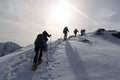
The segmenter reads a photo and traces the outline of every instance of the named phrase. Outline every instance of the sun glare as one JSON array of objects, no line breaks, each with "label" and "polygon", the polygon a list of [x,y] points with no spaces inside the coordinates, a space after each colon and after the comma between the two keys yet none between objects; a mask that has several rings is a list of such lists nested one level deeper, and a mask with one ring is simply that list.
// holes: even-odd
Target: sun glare
[{"label": "sun glare", "polygon": [[69,8],[63,3],[61,2],[59,3],[53,7],[52,11],[51,16],[52,21],[59,23],[69,22],[67,21],[69,21],[71,16],[70,17],[70,12]]}]

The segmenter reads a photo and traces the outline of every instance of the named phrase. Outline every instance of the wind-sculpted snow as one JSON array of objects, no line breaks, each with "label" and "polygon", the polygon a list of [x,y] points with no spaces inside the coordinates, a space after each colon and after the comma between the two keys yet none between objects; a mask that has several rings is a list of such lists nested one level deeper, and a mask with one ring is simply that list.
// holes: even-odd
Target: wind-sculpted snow
[{"label": "wind-sculpted snow", "polygon": [[21,50],[0,58],[0,80],[119,80],[120,78],[120,62],[119,64],[120,58],[120,53],[119,55],[120,49],[120,45],[115,44],[117,43],[120,44],[120,41],[115,43],[115,41],[113,37],[108,37],[107,35],[107,39],[112,39],[112,42],[102,38],[105,38],[105,34],[104,36],[98,36],[93,34],[89,34],[85,36],[70,37],[68,40],[65,41],[61,39],[58,39],[57,41],[50,43],[48,43],[48,51],[44,53],[43,54],[43,62],[42,64],[38,66],[38,68],[35,72],[31,71],[31,68],[34,55],[34,45],[31,45],[27,47],[20,49]]}]

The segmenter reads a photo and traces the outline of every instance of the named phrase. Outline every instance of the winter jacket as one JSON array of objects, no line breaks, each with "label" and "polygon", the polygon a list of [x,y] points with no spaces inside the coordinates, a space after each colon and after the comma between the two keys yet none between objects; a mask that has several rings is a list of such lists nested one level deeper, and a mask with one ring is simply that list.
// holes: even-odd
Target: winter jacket
[{"label": "winter jacket", "polygon": [[44,36],[42,34],[38,34],[38,35],[34,43],[35,46],[39,46],[42,47],[46,46],[46,44]]},{"label": "winter jacket", "polygon": [[76,29],[75,28],[74,33],[77,34],[78,30]]},{"label": "winter jacket", "polygon": [[68,28],[66,26],[63,31],[63,33],[65,33],[69,32]]}]

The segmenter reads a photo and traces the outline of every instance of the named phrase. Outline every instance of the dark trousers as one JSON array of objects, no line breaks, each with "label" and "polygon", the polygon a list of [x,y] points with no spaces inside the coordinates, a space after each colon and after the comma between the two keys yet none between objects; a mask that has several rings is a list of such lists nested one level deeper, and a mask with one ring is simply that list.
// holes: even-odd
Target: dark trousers
[{"label": "dark trousers", "polygon": [[68,39],[67,38],[67,33],[64,33],[64,40]]},{"label": "dark trousers", "polygon": [[75,33],[75,38],[77,34],[78,33]]},{"label": "dark trousers", "polygon": [[36,63],[42,59],[43,47],[41,46],[35,46],[35,52],[34,61],[32,62]]}]

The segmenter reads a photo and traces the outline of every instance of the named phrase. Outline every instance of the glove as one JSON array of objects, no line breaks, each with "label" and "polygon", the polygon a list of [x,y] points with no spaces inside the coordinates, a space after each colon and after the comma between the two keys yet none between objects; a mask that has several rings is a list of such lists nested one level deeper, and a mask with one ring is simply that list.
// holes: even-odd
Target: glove
[{"label": "glove", "polygon": [[51,37],[51,34],[48,36]]}]

